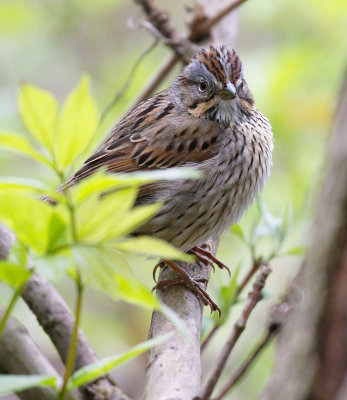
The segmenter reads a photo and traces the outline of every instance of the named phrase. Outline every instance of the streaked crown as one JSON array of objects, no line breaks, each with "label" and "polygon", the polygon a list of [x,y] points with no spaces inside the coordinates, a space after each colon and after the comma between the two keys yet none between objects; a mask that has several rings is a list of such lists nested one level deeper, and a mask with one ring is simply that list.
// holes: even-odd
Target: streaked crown
[{"label": "streaked crown", "polygon": [[194,58],[202,64],[209,72],[213,74],[218,81],[224,85],[229,81],[235,84],[242,75],[242,64],[240,59],[234,50],[229,50],[224,46],[216,47],[211,45],[208,50],[204,49],[199,53]]}]

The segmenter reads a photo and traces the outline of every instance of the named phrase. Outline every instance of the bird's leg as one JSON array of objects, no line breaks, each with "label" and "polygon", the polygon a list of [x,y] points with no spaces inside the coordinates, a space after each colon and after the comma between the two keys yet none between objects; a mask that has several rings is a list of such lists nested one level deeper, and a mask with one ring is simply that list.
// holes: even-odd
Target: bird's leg
[{"label": "bird's leg", "polygon": [[[184,284],[196,294],[198,298],[202,301],[205,306],[210,306],[211,312],[216,311],[221,315],[221,311],[217,305],[211,298],[208,294],[200,285],[200,283],[207,283],[207,278],[196,279],[192,278],[183,268],[179,266],[176,262],[167,260],[163,260],[162,262],[169,266],[170,269],[177,273],[178,277],[173,279],[164,280],[159,282],[154,286],[152,290],[159,289],[157,290],[162,290],[170,286],[178,284]],[[159,262],[155,268],[159,268],[158,267]]]},{"label": "bird's leg", "polygon": [[231,276],[230,269],[223,263],[219,260],[209,251],[205,249],[201,246],[195,246],[188,252],[192,254],[193,254],[201,261],[206,264],[206,260],[208,260],[210,265],[213,265],[214,262],[220,269],[226,269],[228,272],[230,277]]}]

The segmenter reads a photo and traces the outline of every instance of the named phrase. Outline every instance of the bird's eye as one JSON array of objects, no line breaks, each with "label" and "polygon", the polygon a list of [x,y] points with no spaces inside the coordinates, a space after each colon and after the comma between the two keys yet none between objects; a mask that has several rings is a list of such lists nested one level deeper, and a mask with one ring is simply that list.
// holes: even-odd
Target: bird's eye
[{"label": "bird's eye", "polygon": [[204,92],[206,91],[208,87],[207,82],[203,79],[202,78],[198,86],[199,91],[203,93]]}]

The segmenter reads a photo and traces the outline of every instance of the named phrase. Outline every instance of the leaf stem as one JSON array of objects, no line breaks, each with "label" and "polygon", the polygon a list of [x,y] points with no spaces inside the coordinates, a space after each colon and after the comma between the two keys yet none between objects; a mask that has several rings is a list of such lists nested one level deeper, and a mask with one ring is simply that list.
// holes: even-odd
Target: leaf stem
[{"label": "leaf stem", "polygon": [[80,320],[82,307],[82,303],[84,287],[82,283],[80,272],[77,268],[76,271],[76,279],[77,297],[75,313],[75,323],[73,329],[71,340],[69,348],[68,355],[66,363],[66,368],[63,383],[59,393],[56,400],[62,400],[65,398],[67,385],[69,379],[72,374],[74,368],[77,348],[78,342],[78,331]]},{"label": "leaf stem", "polygon": [[18,288],[17,288],[14,293],[10,302],[0,322],[0,342],[1,340],[2,334],[6,325],[6,323],[18,299],[22,290],[22,286]]}]

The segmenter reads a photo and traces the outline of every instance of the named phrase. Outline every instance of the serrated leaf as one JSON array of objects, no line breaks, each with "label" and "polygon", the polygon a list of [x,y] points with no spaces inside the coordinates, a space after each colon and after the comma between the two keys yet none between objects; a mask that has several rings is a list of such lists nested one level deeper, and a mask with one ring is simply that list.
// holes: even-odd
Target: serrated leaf
[{"label": "serrated leaf", "polygon": [[106,238],[113,238],[119,236],[123,236],[133,232],[136,228],[140,226],[151,218],[155,214],[158,212],[162,205],[160,202],[153,204],[138,206],[124,214],[123,218],[117,221],[117,223],[107,236]]},{"label": "serrated leaf", "polygon": [[0,146],[7,150],[9,150],[21,155],[28,157],[45,164],[53,168],[53,166],[50,160],[49,160],[36,150],[32,146],[29,140],[23,137],[13,133],[5,131],[0,131]]},{"label": "serrated leaf", "polygon": [[95,104],[90,94],[90,80],[86,75],[82,77],[76,88],[70,93],[63,106],[61,116],[58,123],[58,130],[56,152],[57,150],[57,160],[59,167],[64,169],[80,155],[85,151],[94,133],[97,126],[98,120],[97,112]]},{"label": "serrated leaf", "polygon": [[101,199],[98,196],[91,198],[83,203],[77,210],[78,238],[85,240],[100,241],[112,237],[113,233],[117,226],[118,222],[122,223],[126,217],[126,214],[133,205],[137,195],[137,187],[129,187],[124,189],[120,189],[113,193],[106,196]]},{"label": "serrated leaf", "polygon": [[[0,220],[9,226],[16,234],[19,240],[30,247],[38,254],[43,254],[48,250],[50,243],[59,241],[55,229],[55,225],[59,223],[59,240],[63,241],[67,241],[67,230],[66,223],[63,218],[58,212],[57,208],[52,207],[38,199],[31,197],[21,192],[4,191],[0,198]],[[66,229],[61,229],[63,224]]]},{"label": "serrated leaf", "polygon": [[194,256],[184,253],[180,251],[170,244],[160,239],[148,236],[139,236],[137,237],[123,240],[114,244],[120,250],[144,255],[155,256],[165,259],[171,260],[182,261],[193,263],[195,260]]},{"label": "serrated leaf", "polygon": [[0,375],[0,394],[8,394],[12,392],[19,392],[31,388],[36,387],[47,386],[51,387],[56,390],[58,382],[57,381],[57,377],[53,376],[43,375],[9,375]]},{"label": "serrated leaf", "polygon": [[18,102],[19,106],[20,115],[27,129],[37,141],[43,145],[52,152],[53,141],[55,135],[58,111],[58,104],[55,98],[48,92],[42,89],[36,87],[30,84],[23,84],[20,89]]},{"label": "serrated leaf", "polygon": [[71,188],[72,194],[77,205],[82,202],[91,195],[98,193],[103,193],[118,187],[138,186],[155,181],[160,180],[196,179],[202,176],[200,172],[193,168],[182,167],[180,168],[171,168],[162,170],[150,171],[145,171],[130,173],[107,173],[104,169],[100,168],[97,172],[88,177]]},{"label": "serrated leaf", "polygon": [[87,384],[88,383],[99,378],[118,366],[132,359],[153,347],[161,344],[168,340],[173,334],[172,332],[169,333],[142,343],[123,353],[118,355],[108,357],[86,366],[76,371],[70,378],[67,385],[67,390],[69,391]]},{"label": "serrated leaf", "polygon": [[159,309],[159,302],[155,295],[147,288],[143,284],[137,280],[122,276],[118,274],[114,273],[113,275],[114,289],[114,295],[119,298],[127,302],[151,309]]}]

